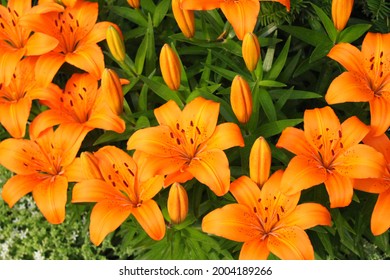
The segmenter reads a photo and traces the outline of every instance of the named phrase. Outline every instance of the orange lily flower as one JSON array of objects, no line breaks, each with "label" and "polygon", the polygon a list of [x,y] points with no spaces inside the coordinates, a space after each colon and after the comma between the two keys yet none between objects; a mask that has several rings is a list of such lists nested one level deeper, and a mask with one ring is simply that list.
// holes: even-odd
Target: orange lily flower
[{"label": "orange lily flower", "polygon": [[304,230],[319,225],[330,225],[332,219],[327,209],[318,203],[304,203],[297,206],[300,196],[300,192],[288,197],[281,192],[281,185],[283,170],[278,170],[265,183],[261,189],[249,178],[245,176],[240,177],[231,184],[230,191],[238,202],[237,204],[229,204],[211,212],[204,217],[202,223],[202,230],[208,233],[217,235],[238,242],[244,242],[239,259],[267,259],[271,252],[281,259],[314,259],[314,251],[309,238]]},{"label": "orange lily flower", "polygon": [[66,62],[91,74],[96,78],[100,80],[104,67],[104,58],[102,49],[96,44],[106,38],[106,31],[109,26],[116,26],[112,23],[108,22],[100,22],[96,23],[98,15],[98,3],[83,1],[78,1],[72,6],[67,6],[63,12],[53,12],[42,14],[31,14],[26,16],[21,19],[21,24],[32,29],[33,31],[44,33],[58,40],[59,44],[52,52],[41,57],[47,64],[48,71],[47,76],[49,83],[61,66]]},{"label": "orange lily flower", "polygon": [[378,136],[382,134],[389,128],[390,122],[390,99],[389,95],[390,87],[390,34],[367,33],[362,44],[361,51],[351,44],[345,43],[338,44],[332,48],[328,56],[339,63],[347,69],[347,71],[338,76],[330,85],[326,94],[325,98],[328,104],[333,104],[347,102],[369,102],[371,118],[371,125],[374,135]]},{"label": "orange lily flower", "polygon": [[65,218],[65,208],[67,197],[68,180],[64,173],[64,168],[70,164],[75,158],[87,131],[81,127],[72,125],[58,127],[54,132],[51,128],[44,132],[37,138],[29,140],[25,139],[16,139],[10,138],[5,140],[0,143],[0,164],[17,174],[8,180],[3,188],[2,195],[5,202],[11,207],[22,197],[31,192],[36,203],[41,212],[48,221],[53,224],[59,224],[63,222]]},{"label": "orange lily flower", "polygon": [[374,235],[378,235],[382,234],[387,231],[390,227],[390,219],[386,218],[390,216],[390,141],[386,133],[380,136],[374,137],[370,134],[363,139],[364,143],[373,147],[378,151],[383,154],[386,160],[386,168],[382,178],[359,179],[355,181],[354,188],[362,191],[379,194],[378,198],[371,217],[371,230]]},{"label": "orange lily flower", "polygon": [[136,162],[125,152],[120,149],[113,146],[105,146],[92,155],[97,159],[97,164],[103,179],[91,179],[83,180],[74,186],[72,200],[73,203],[91,202],[97,202],[92,211],[90,221],[90,240],[97,246],[102,242],[107,235],[117,229],[130,215],[134,216],[149,236],[155,240],[160,240],[164,237],[166,229],[163,216],[156,202],[152,198],[162,189],[164,178],[160,174],[143,181],[140,180],[139,172],[142,172]]},{"label": "orange lily flower", "polygon": [[32,34],[31,30],[27,27],[25,28],[20,25],[20,19],[33,11],[40,13],[52,11],[59,11],[63,10],[63,7],[57,4],[39,5],[31,9],[31,0],[9,0],[7,7],[0,5],[0,83],[7,85],[10,81],[15,70],[17,63],[25,56],[32,56],[45,54],[54,49],[58,44],[58,40],[40,32],[36,32]]},{"label": "orange lily flower", "polygon": [[[249,32],[253,32],[255,26],[257,22],[258,15],[260,10],[260,5],[259,0],[182,0],[181,4],[183,9],[188,10],[210,10],[220,8],[226,17],[226,18],[231,24],[239,40],[243,40],[245,34]],[[290,5],[290,0],[270,0],[278,2],[284,5],[289,11]]]},{"label": "orange lily flower", "polygon": [[277,147],[284,148],[295,154],[286,169],[282,184],[283,192],[289,195],[319,184],[324,183],[330,199],[331,208],[346,206],[350,204],[353,194],[353,185],[354,179],[365,178],[376,178],[381,177],[384,170],[385,162],[383,155],[370,146],[358,143],[369,133],[369,128],[356,117],[351,117],[340,124],[339,119],[329,106],[322,108],[318,108],[304,111],[304,131],[291,127],[284,129],[276,145]]},{"label": "orange lily flower", "polygon": [[14,138],[23,138],[25,134],[26,124],[30,115],[30,111],[34,94],[37,91],[42,88],[36,83],[34,72],[34,68],[37,60],[35,57],[27,57],[22,60],[16,65],[15,72],[11,73],[12,77],[8,85],[0,84],[0,122],[10,134]]},{"label": "orange lily flower", "polygon": [[[116,131],[121,134],[125,129],[125,122],[118,116],[123,109],[123,97],[122,90],[118,76],[105,74],[102,79],[102,85],[98,89],[98,80],[88,73],[82,74],[73,74],[68,81],[64,90],[62,90],[53,84],[45,90],[35,95],[40,99],[43,104],[47,105],[49,109],[44,111],[35,118],[31,124],[31,133],[36,136],[47,128],[56,125],[66,123],[75,123],[85,127],[90,130],[97,128]],[[106,69],[105,72],[112,71]]]},{"label": "orange lily flower", "polygon": [[216,125],[219,113],[219,103],[199,97],[186,105],[182,112],[174,101],[170,101],[153,111],[160,126],[142,129],[135,132],[128,141],[127,146],[129,150],[136,149],[135,157],[147,158],[148,162],[145,173],[167,175],[165,182],[166,186],[175,182],[183,183],[195,177],[199,181],[207,186],[218,196],[226,194],[229,189],[230,179],[229,162],[223,150],[236,146],[245,146],[239,127],[233,123],[227,123]]}]

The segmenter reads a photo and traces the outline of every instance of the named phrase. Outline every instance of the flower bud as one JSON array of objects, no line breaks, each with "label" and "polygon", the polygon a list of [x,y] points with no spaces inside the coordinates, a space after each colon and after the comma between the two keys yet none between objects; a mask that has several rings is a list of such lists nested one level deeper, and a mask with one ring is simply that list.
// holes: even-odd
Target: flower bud
[{"label": "flower bud", "polygon": [[110,51],[114,58],[118,61],[123,62],[125,59],[125,48],[123,40],[120,34],[116,28],[112,26],[107,27],[106,36],[106,40]]},{"label": "flower bud", "polygon": [[195,21],[194,12],[191,10],[184,10],[180,8],[182,0],[172,0],[172,9],[174,17],[179,27],[182,32],[187,38],[191,38],[194,36],[195,30]]},{"label": "flower bud", "polygon": [[172,90],[178,90],[180,86],[181,78],[181,71],[179,58],[172,48],[168,44],[164,44],[161,50],[160,55],[160,67],[163,78],[168,87]]},{"label": "flower bud", "polygon": [[255,69],[259,60],[260,56],[260,47],[258,39],[253,33],[249,32],[244,37],[242,45],[242,54],[247,68],[251,73]]},{"label": "flower bud", "polygon": [[338,31],[340,31],[344,29],[350,17],[352,10],[354,2],[354,0],[333,0],[332,3],[332,18],[334,25]]},{"label": "flower bud", "polygon": [[140,7],[140,0],[127,0],[128,3],[132,8],[137,9]]},{"label": "flower bud", "polygon": [[267,142],[263,137],[259,137],[254,143],[251,149],[249,160],[250,178],[261,188],[266,181],[268,180],[270,172],[271,162],[272,157],[270,148]]},{"label": "flower bud", "polygon": [[105,97],[105,100],[102,100],[102,102],[105,102],[115,114],[120,115],[123,111],[123,104],[124,100],[122,86],[121,81],[119,77],[115,71],[106,68],[103,72],[101,82],[101,90],[104,92],[100,95]]},{"label": "flower bud", "polygon": [[244,80],[241,76],[237,75],[233,80],[231,88],[230,100],[233,111],[237,118],[240,123],[244,124],[248,122],[251,116],[252,112],[252,94],[249,85],[246,80]]},{"label": "flower bud", "polygon": [[188,196],[186,191],[184,187],[178,183],[173,183],[169,191],[167,207],[168,209],[168,213],[172,223],[174,224],[178,224],[185,220],[186,217],[188,213]]}]

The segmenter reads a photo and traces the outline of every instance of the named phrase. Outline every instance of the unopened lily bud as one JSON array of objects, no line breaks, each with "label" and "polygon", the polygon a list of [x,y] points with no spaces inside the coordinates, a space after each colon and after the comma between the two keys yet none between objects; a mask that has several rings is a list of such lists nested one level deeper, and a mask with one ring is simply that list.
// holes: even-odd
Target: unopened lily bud
[{"label": "unopened lily bud", "polygon": [[101,90],[105,93],[101,95],[107,97],[106,100],[102,100],[102,102],[106,102],[113,112],[119,115],[123,112],[123,104],[124,100],[122,86],[121,81],[119,77],[116,72],[110,69],[106,68],[103,72],[101,82]]},{"label": "unopened lily bud", "polygon": [[187,38],[191,38],[194,36],[195,32],[195,22],[194,11],[190,10],[184,10],[180,7],[181,5],[182,0],[172,0],[172,9],[174,17],[179,27],[182,32]]},{"label": "unopened lily bud", "polygon": [[246,80],[241,77],[242,76],[237,75],[233,80],[231,88],[230,99],[232,109],[237,118],[240,123],[244,124],[248,122],[251,116],[252,112],[252,105],[253,103],[252,98],[252,94],[249,85]]},{"label": "unopened lily bud", "polygon": [[340,31],[344,29],[350,17],[352,10],[354,2],[354,0],[333,0],[332,3],[332,18],[334,25],[338,31]]},{"label": "unopened lily bud", "polygon": [[163,78],[168,87],[172,90],[178,90],[180,86],[181,76],[181,71],[179,58],[172,48],[168,44],[164,44],[161,50],[160,55],[160,67]]},{"label": "unopened lily bud", "polygon": [[247,68],[251,73],[256,67],[260,57],[260,47],[258,39],[254,34],[250,32],[245,35],[243,40],[242,47],[242,52],[243,58]]},{"label": "unopened lily bud", "polygon": [[140,7],[140,0],[127,0],[128,3],[132,8],[137,9]]},{"label": "unopened lily bud", "polygon": [[174,224],[178,224],[185,220],[188,213],[188,196],[186,191],[184,187],[178,183],[173,183],[170,189],[168,197],[168,204],[167,202],[168,213],[172,223]]},{"label": "unopened lily bud", "polygon": [[263,137],[259,137],[254,143],[251,149],[249,160],[250,178],[261,188],[266,181],[268,180],[270,172],[271,162],[271,151],[269,146],[267,142]]},{"label": "unopened lily bud", "polygon": [[118,61],[123,62],[125,59],[125,48],[123,40],[120,34],[116,28],[112,26],[107,27],[106,36],[106,40],[110,51],[114,58]]}]

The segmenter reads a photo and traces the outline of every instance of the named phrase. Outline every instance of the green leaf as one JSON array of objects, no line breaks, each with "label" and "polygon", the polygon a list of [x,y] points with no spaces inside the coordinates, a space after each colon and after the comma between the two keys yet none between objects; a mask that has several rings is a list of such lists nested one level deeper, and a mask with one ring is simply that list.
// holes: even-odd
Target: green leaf
[{"label": "green leaf", "polygon": [[154,32],[152,20],[149,13],[147,31],[144,37],[148,37],[147,42],[146,58],[145,62],[145,66],[146,74],[148,75],[153,72],[156,68],[156,50],[154,36]]},{"label": "green leaf", "polygon": [[258,85],[264,87],[285,87],[286,85],[286,84],[279,82],[271,80],[263,80],[258,82]]},{"label": "green leaf", "polygon": [[259,90],[258,97],[261,105],[269,121],[274,122],[272,121],[276,121],[277,117],[275,107],[270,96],[268,91],[263,88],[259,88]]},{"label": "green leaf", "polygon": [[273,90],[270,90],[269,92],[273,98],[281,98],[283,95],[288,94],[290,94],[289,95],[288,99],[292,99],[290,100],[297,99],[309,99],[322,98],[323,96],[317,93],[308,91],[299,90],[295,90],[291,91],[290,89],[277,89]]},{"label": "green leaf", "polygon": [[291,40],[291,36],[289,36],[283,48],[277,58],[272,65],[271,69],[270,70],[266,75],[265,78],[270,80],[274,80],[278,77],[286,63],[290,45]]},{"label": "green leaf", "polygon": [[150,123],[148,118],[144,116],[140,116],[136,123],[135,130],[138,130],[144,128],[150,127]]},{"label": "green leaf", "polygon": [[337,42],[340,43],[342,42],[351,43],[358,39],[371,28],[372,25],[370,24],[356,24],[351,26],[350,26],[340,32]]},{"label": "green leaf", "polygon": [[[199,82],[200,86],[207,86],[210,79],[210,77],[211,69],[206,66],[203,69],[201,77]],[[206,59],[205,64],[211,65],[212,61],[212,54],[211,50],[208,50],[208,53]]]},{"label": "green leaf", "polygon": [[286,119],[284,120],[280,120],[271,122],[261,125],[255,133],[257,135],[265,137],[265,138],[273,136],[281,133],[285,128],[295,126],[299,124],[304,120],[302,119]]},{"label": "green leaf", "polygon": [[144,76],[140,76],[140,78],[144,83],[148,85],[150,89],[163,99],[166,101],[173,100],[181,107],[183,107],[183,103],[180,99],[177,92],[172,90],[164,84],[153,80],[148,78]]},{"label": "green leaf", "polygon": [[166,15],[170,7],[171,1],[172,0],[161,0],[163,1],[159,2],[153,14],[153,24],[155,27],[159,26],[162,21]]},{"label": "green leaf", "polygon": [[124,7],[114,6],[112,8],[111,6],[111,11],[121,17],[125,18],[134,23],[141,26],[146,27],[148,26],[148,22],[144,15],[144,14],[141,13],[139,9],[133,9]]},{"label": "green leaf", "polygon": [[135,66],[136,72],[137,74],[141,74],[143,70],[145,62],[145,60],[148,48],[148,40],[150,36],[144,36],[144,37],[137,51],[135,59]]},{"label": "green leaf", "polygon": [[321,43],[324,39],[324,35],[323,33],[319,31],[315,31],[310,29],[298,26],[280,26],[279,28],[284,31],[301,40],[313,46],[316,46]]},{"label": "green leaf", "polygon": [[337,30],[334,26],[333,22],[326,14],[322,9],[315,5],[316,4],[311,3],[311,4],[315,10],[321,21],[331,41],[334,42],[336,41],[337,34]]},{"label": "green leaf", "polygon": [[128,139],[133,131],[135,129],[131,128],[126,128],[125,132],[124,132],[120,134],[113,131],[106,131],[94,142],[93,146],[100,145],[105,143],[109,143],[123,141],[128,140]]},{"label": "green leaf", "polygon": [[233,80],[234,78],[237,74],[236,72],[228,70],[224,68],[210,64],[205,64],[205,66],[228,80]]},{"label": "green leaf", "polygon": [[318,60],[326,56],[332,48],[335,45],[329,40],[325,40],[327,41],[322,42],[316,46],[312,53],[310,57],[310,63]]}]

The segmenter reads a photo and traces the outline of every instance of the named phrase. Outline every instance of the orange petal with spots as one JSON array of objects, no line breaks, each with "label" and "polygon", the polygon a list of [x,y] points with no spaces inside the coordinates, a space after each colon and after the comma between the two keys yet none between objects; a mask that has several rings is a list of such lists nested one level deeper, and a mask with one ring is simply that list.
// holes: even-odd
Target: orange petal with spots
[{"label": "orange petal with spots", "polygon": [[55,224],[59,224],[63,222],[65,218],[65,207],[67,200],[67,195],[68,183],[67,179],[63,176],[50,176],[39,184],[34,187],[33,192],[33,197],[38,207],[41,212],[50,223]]},{"label": "orange petal with spots", "polygon": [[98,165],[98,161],[96,157],[92,154],[88,152],[83,152],[80,156],[73,161],[70,165],[65,168],[64,173],[67,178],[69,182],[79,182],[84,180],[95,179],[103,179]]},{"label": "orange petal with spots", "polygon": [[90,239],[94,245],[99,246],[106,236],[110,233],[114,231],[128,218],[132,211],[132,207],[127,205],[123,205],[123,203],[119,201],[111,201],[102,201],[96,204],[92,210],[90,221]]},{"label": "orange petal with spots", "polygon": [[253,240],[245,242],[242,247],[240,252],[239,259],[242,260],[266,260],[268,257],[270,252],[267,246],[267,243],[268,239],[253,239]]},{"label": "orange petal with spots", "polygon": [[355,179],[353,188],[357,190],[358,190],[371,193],[376,193],[376,194],[384,192],[390,189],[390,182],[388,179],[384,178],[368,178],[366,179]]},{"label": "orange petal with spots", "polygon": [[380,193],[372,214],[371,221],[371,230],[374,235],[379,235],[385,233],[390,227],[390,219],[383,217],[389,217],[390,213],[390,189],[385,192],[381,193]]},{"label": "orange petal with spots", "polygon": [[223,237],[238,242],[245,242],[250,241],[256,238],[260,238],[260,230],[261,226],[259,220],[250,208],[244,205],[238,204],[230,204],[212,211],[205,216],[202,221],[202,230],[207,233]]},{"label": "orange petal with spots", "polygon": [[140,224],[145,231],[152,239],[157,240],[161,240],[165,235],[166,228],[163,216],[159,207],[157,203],[153,200],[147,200],[149,201],[143,202],[141,206],[133,209],[133,214],[136,219]]},{"label": "orange petal with spots", "polygon": [[309,238],[305,231],[298,227],[289,227],[287,228],[281,228],[274,232],[274,234],[270,235],[268,239],[268,248],[272,253],[278,257],[283,260],[314,260],[314,251]]},{"label": "orange petal with spots", "polygon": [[0,42],[0,70],[1,68],[0,75],[0,83],[2,83],[7,86],[10,82],[12,78],[14,72],[17,65],[24,55],[26,50],[22,49],[14,49],[9,46],[5,46],[5,48]]},{"label": "orange petal with spots", "polygon": [[331,143],[334,139],[338,139],[339,135],[340,126],[340,122],[337,116],[331,107],[327,106],[326,107],[307,110],[304,113],[304,131],[306,139],[310,143],[315,147],[320,150],[328,151],[331,149],[332,143]]},{"label": "orange petal with spots", "polygon": [[33,191],[34,187],[40,183],[42,179],[35,174],[30,175],[15,175],[8,180],[4,185],[2,191],[2,197],[4,201],[8,204],[11,209],[17,201],[27,194]]},{"label": "orange petal with spots", "polygon": [[318,225],[322,225],[331,226],[331,217],[329,211],[323,206],[319,204],[315,203],[304,203],[297,206],[292,213],[285,217],[284,222],[287,226],[297,226],[305,230],[306,229],[314,227]]},{"label": "orange petal with spots", "polygon": [[378,178],[383,175],[386,162],[382,154],[377,151],[373,148],[367,145],[362,144],[358,144],[351,147],[344,152],[333,161],[334,170],[336,170],[340,175],[352,178],[356,178],[360,179],[365,178]]}]

